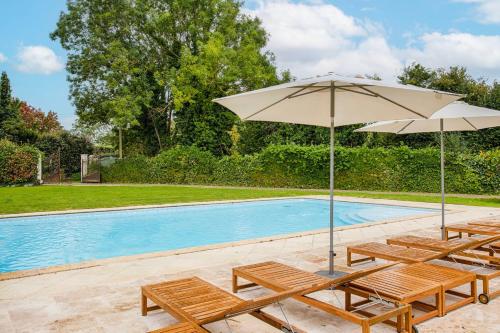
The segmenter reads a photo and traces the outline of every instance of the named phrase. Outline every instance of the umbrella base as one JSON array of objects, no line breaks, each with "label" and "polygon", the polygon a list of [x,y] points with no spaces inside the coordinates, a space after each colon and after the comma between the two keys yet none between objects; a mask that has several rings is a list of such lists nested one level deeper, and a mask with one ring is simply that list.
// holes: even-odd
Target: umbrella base
[{"label": "umbrella base", "polygon": [[315,274],[325,277],[333,279],[347,275],[349,273],[341,271],[335,270],[332,275],[328,270],[323,270],[321,271],[315,272]]}]

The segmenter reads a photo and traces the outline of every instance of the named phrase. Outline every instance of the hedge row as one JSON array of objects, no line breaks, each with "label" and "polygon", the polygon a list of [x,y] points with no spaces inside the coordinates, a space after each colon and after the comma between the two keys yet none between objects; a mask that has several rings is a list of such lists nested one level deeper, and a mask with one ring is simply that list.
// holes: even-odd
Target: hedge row
[{"label": "hedge row", "polygon": [[7,140],[0,140],[0,185],[11,185],[29,183],[37,183],[38,161],[40,151],[34,147],[26,145],[22,146],[19,146]]},{"label": "hedge row", "polygon": [[[208,184],[246,186],[317,188],[328,188],[329,156],[329,146],[306,146],[286,145],[268,147],[258,154],[242,156],[230,156],[219,159],[208,152],[202,151],[194,147],[180,147],[165,151],[155,157],[149,158],[141,156],[122,160],[102,170],[102,178],[105,182],[128,183]],[[390,148],[351,148],[337,147],[335,157],[336,172],[335,177],[336,188],[358,190],[395,191],[440,192],[440,163],[439,150],[434,148],[412,149],[406,147]],[[476,154],[462,154],[446,153],[446,181],[447,193],[499,193],[500,189],[500,149]]]}]

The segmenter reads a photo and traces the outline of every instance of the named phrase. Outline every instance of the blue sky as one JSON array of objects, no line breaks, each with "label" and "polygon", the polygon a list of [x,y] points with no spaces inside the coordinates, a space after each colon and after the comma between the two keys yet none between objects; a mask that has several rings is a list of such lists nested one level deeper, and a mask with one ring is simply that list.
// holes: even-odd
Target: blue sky
[{"label": "blue sky", "polygon": [[[415,61],[431,67],[455,65],[466,65],[475,76],[491,80],[500,79],[500,0],[426,0],[412,1],[390,0],[336,0],[326,1],[258,0],[245,3],[247,14],[260,17],[270,36],[268,48],[276,54],[278,66],[283,69],[289,68],[296,77],[303,77],[333,71],[351,75],[377,73],[387,79],[394,79],[403,66]],[[59,44],[50,40],[49,33],[54,30],[60,11],[65,9],[65,0],[18,0],[2,2],[0,16],[0,71],[6,70],[11,79],[14,94],[36,107],[57,112],[63,125],[68,128],[75,119],[74,108],[68,98],[68,85],[64,68],[66,54]]]}]

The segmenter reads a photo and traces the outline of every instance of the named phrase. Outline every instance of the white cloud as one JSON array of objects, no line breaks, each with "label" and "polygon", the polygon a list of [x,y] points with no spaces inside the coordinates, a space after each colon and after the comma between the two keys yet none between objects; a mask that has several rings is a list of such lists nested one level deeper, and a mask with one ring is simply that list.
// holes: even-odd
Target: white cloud
[{"label": "white cloud", "polygon": [[496,78],[500,78],[500,35],[494,36],[474,35],[466,33],[451,33],[447,34],[435,33],[421,35],[420,39],[422,47],[403,50],[402,53],[407,62],[416,61],[430,67],[446,67],[452,65],[460,65],[465,66],[470,69],[473,74],[478,75],[484,75]]},{"label": "white cloud", "polygon": [[59,57],[57,57],[53,50],[47,47],[43,46],[24,46],[18,54],[19,63],[17,66],[18,70],[28,73],[39,74],[43,74],[48,75],[61,70],[65,67],[64,66]]},{"label": "white cloud", "polygon": [[0,63],[7,61],[7,58],[4,54],[0,53]]},{"label": "white cloud", "polygon": [[476,4],[477,18],[479,22],[487,24],[500,24],[500,0],[455,0],[455,2],[459,2],[466,3]]},{"label": "white cloud", "polygon": [[[395,63],[388,46],[382,37],[383,31],[380,26],[368,21],[362,21],[347,15],[335,6],[319,1],[304,3],[294,3],[290,1],[260,1],[254,10],[246,10],[249,15],[256,16],[261,19],[266,30],[270,34],[269,49],[275,53],[278,61],[282,68],[290,68],[295,76],[301,77],[318,74],[324,74],[331,71],[341,72],[345,74],[364,74],[363,70],[372,70],[376,66],[370,66],[366,64],[377,64],[382,66],[385,73]],[[384,54],[384,59],[374,59],[370,57],[374,54]],[[343,60],[349,58],[348,64]]]},{"label": "white cloud", "polygon": [[333,5],[320,1],[297,3],[290,0],[268,0],[258,2],[254,9],[246,9],[247,14],[259,17],[270,36],[268,47],[276,56],[277,63],[281,69],[290,69],[293,75],[300,78],[331,72],[348,75],[365,74],[378,74],[387,79],[394,80],[403,67],[414,61],[430,67],[446,67],[455,65],[466,66],[473,75],[493,79],[500,79],[500,36],[482,36],[456,32],[444,34],[440,33],[430,33],[412,37],[416,42],[402,48],[391,46],[386,37],[384,29],[375,22],[360,20],[346,14]]}]

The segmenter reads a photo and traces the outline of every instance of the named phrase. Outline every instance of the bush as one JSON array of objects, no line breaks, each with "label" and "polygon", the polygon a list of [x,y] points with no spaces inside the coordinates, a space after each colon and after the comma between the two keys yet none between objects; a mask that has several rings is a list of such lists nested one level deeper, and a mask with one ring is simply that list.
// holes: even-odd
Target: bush
[{"label": "bush", "polygon": [[39,150],[31,146],[26,145],[24,146],[19,146],[7,140],[0,140],[0,185],[9,185],[29,183],[37,183],[38,160],[40,152]]},{"label": "bush", "polygon": [[[244,186],[319,188],[329,188],[329,146],[270,145],[258,154],[241,156],[237,155],[218,158],[195,147],[179,147],[163,152],[154,158],[138,157],[119,161],[113,165],[102,169],[103,180],[107,182],[134,183],[210,184]],[[440,192],[440,159],[439,150],[434,148],[412,149],[407,147],[387,148],[372,148],[361,147],[355,148],[337,147],[335,153],[335,187],[339,189],[356,190],[430,192]],[[450,193],[500,193],[500,149],[478,154],[464,154],[446,153],[446,191]]]}]

